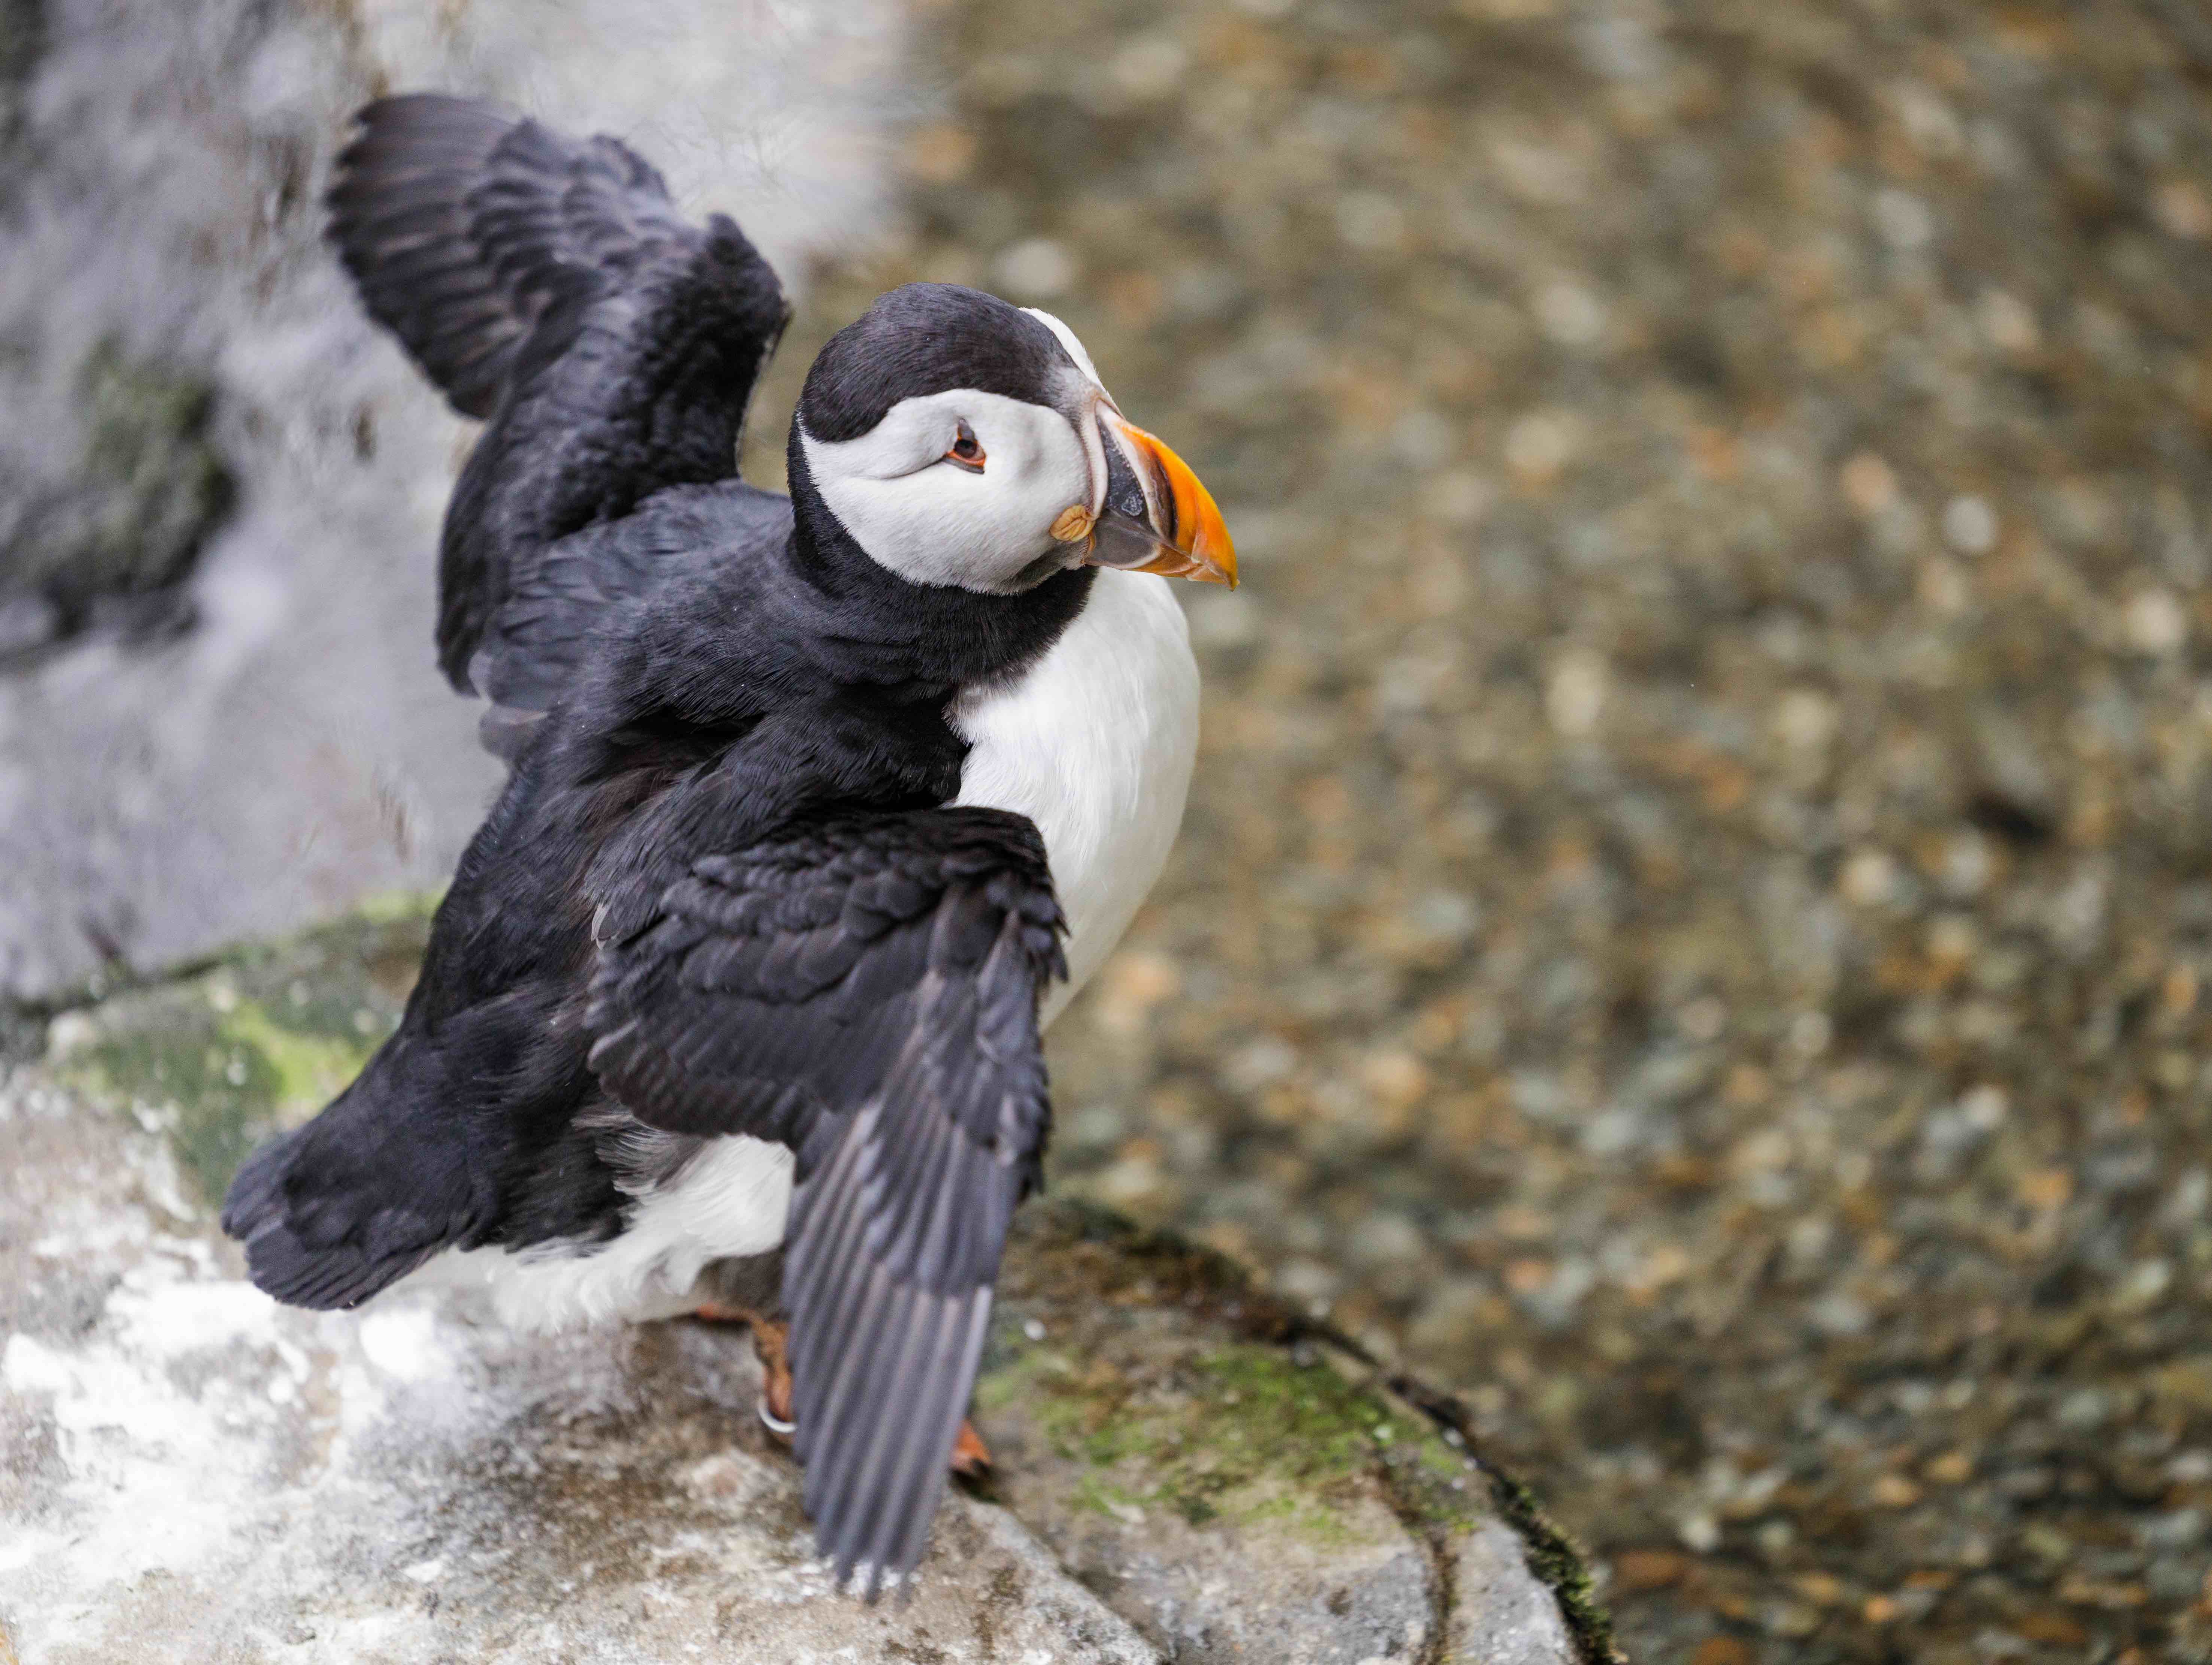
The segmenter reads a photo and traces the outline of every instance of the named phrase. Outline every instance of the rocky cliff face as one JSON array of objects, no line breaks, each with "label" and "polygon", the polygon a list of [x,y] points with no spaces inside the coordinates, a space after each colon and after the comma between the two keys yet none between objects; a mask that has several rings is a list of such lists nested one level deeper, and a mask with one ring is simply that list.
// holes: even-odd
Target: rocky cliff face
[{"label": "rocky cliff face", "polygon": [[379,90],[424,86],[478,91],[637,139],[665,169],[681,201],[732,209],[788,276],[823,247],[862,240],[880,216],[878,143],[902,103],[892,84],[903,37],[889,0],[789,4],[595,0],[330,0],[330,3],[9,0],[0,10],[0,842],[11,876],[0,895],[0,994],[39,997],[115,961],[140,968],[343,907],[366,890],[441,878],[479,816],[497,771],[473,744],[471,715],[430,671],[432,564],[438,518],[468,434],[360,316],[320,241],[320,197],[348,112]]},{"label": "rocky cliff face", "polygon": [[1572,1561],[1511,1488],[1473,1461],[1448,1401],[1423,1410],[1297,1322],[1218,1257],[1075,1206],[1032,1206],[1008,1261],[976,1414],[1000,1465],[988,1495],[951,1498],[908,1599],[870,1607],[834,1591],[800,1514],[798,1468],[754,1419],[759,1372],[742,1333],[686,1321],[547,1339],[509,1335],[466,1297],[396,1298],[353,1316],[280,1310],[241,1279],[237,1252],[213,1230],[213,1204],[255,1135],[312,1112],[391,1027],[423,939],[419,911],[352,921],[57,1020],[47,1061],[0,1079],[0,1130],[12,1157],[0,1182],[0,1642],[46,1665],[114,1661],[572,1661],[705,1656],[757,1661],[1407,1662],[1557,1665],[1604,1657]]}]

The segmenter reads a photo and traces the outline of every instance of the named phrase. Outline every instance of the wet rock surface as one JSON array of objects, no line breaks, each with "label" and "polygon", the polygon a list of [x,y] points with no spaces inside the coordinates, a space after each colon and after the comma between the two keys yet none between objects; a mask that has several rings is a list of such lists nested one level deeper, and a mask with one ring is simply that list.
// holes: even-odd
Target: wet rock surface
[{"label": "wet rock surface", "polygon": [[1206,672],[1205,747],[1182,846],[1124,951],[1054,1035],[1058,1183],[1198,1235],[1470,1395],[1485,1448],[1510,1454],[1597,1555],[1630,1653],[1694,1663],[2202,1658],[2212,1644],[2212,1188],[2205,1153],[2212,950],[2212,39],[2201,8],[1253,1],[1211,8],[951,0],[923,9],[948,99],[911,148],[906,246],[825,282],[782,369],[886,283],[916,275],[983,283],[1067,318],[1131,416],[1170,440],[1221,499],[1243,554],[1243,590],[1187,598]]},{"label": "wet rock surface", "polygon": [[467,1293],[400,1297],[348,1316],[280,1310],[241,1279],[236,1251],[214,1231],[212,1202],[254,1137],[310,1113],[390,1030],[424,938],[421,910],[397,907],[57,1019],[44,1063],[15,1065],[0,1091],[0,1637],[42,1665],[125,1660],[531,1661],[709,1658],[1069,1662],[1539,1662],[1583,1660],[1559,1604],[1462,1439],[1299,1323],[1223,1257],[1079,1205],[1039,1204],[1024,1214],[978,1392],[977,1420],[1000,1464],[983,1495],[951,1497],[909,1596],[870,1607],[834,1590],[799,1509],[799,1469],[755,1418],[760,1372],[742,1330],[687,1321],[536,1339],[507,1333]]}]

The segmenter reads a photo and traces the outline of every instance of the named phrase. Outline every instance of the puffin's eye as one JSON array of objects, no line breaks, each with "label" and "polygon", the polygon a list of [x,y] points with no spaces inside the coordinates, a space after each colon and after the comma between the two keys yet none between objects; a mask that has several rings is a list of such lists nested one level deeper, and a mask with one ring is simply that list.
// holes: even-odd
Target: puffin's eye
[{"label": "puffin's eye", "polygon": [[957,422],[956,440],[943,459],[969,471],[981,473],[985,470],[986,454],[969,422],[963,418]]}]

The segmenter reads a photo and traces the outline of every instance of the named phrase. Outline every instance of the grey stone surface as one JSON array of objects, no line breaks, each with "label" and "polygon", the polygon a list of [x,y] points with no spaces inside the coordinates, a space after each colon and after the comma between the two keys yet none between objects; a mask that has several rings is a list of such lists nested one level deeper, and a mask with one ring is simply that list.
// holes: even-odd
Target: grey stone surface
[{"label": "grey stone surface", "polygon": [[54,1020],[46,1060],[0,1082],[0,1637],[40,1665],[134,1662],[970,1661],[1565,1665],[1577,1657],[1553,1597],[1491,1505],[1481,1476],[1409,1407],[1309,1346],[1284,1346],[1285,1316],[1219,1258],[1073,1206],[1031,1205],[1009,1257],[975,1416],[1000,1463],[988,1496],[951,1498],[908,1599],[869,1607],[834,1589],[800,1513],[798,1468],[755,1419],[759,1371],[743,1332],[687,1321],[533,1338],[507,1332],[464,1290],[396,1297],[352,1315],[282,1310],[252,1288],[214,1224],[214,1199],[254,1136],[309,1113],[394,1021],[424,929],[420,910],[350,922]]},{"label": "grey stone surface", "polygon": [[1493,1665],[1550,1665],[1550,1662],[1572,1657],[1571,1644],[1558,1607],[1545,1589],[1529,1578],[1523,1544],[1502,1522],[1486,1521],[1458,1540],[1452,1571],[1452,1603],[1447,1626],[1447,1656]]},{"label": "grey stone surface", "polygon": [[[471,711],[435,678],[429,649],[436,525],[467,435],[390,344],[372,333],[320,243],[320,197],[349,111],[377,89],[430,86],[489,93],[573,127],[631,137],[665,172],[680,203],[733,210],[788,278],[825,249],[861,242],[882,218],[882,139],[905,103],[894,82],[905,36],[892,0],[52,0],[9,6],[0,37],[0,840],[12,881],[0,889],[0,995],[44,996],[117,957],[139,969],[327,914],[374,890],[442,879],[498,779],[474,744]],[[40,646],[83,592],[106,593],[115,617],[64,646]],[[131,596],[190,568],[156,622]],[[188,615],[182,635],[129,637]]]}]

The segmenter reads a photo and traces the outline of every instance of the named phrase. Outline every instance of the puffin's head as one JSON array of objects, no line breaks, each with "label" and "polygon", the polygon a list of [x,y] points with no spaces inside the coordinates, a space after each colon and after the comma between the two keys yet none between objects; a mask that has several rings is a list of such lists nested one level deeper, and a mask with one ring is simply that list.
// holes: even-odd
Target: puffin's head
[{"label": "puffin's head", "polygon": [[890,291],[830,341],[808,371],[793,437],[815,492],[845,531],[875,562],[913,582],[997,594],[1019,594],[1063,570],[1086,564],[1235,585],[1235,551],[1216,503],[1186,465],[1158,440],[1125,421],[1074,334],[1057,319],[962,286],[915,283]]}]

